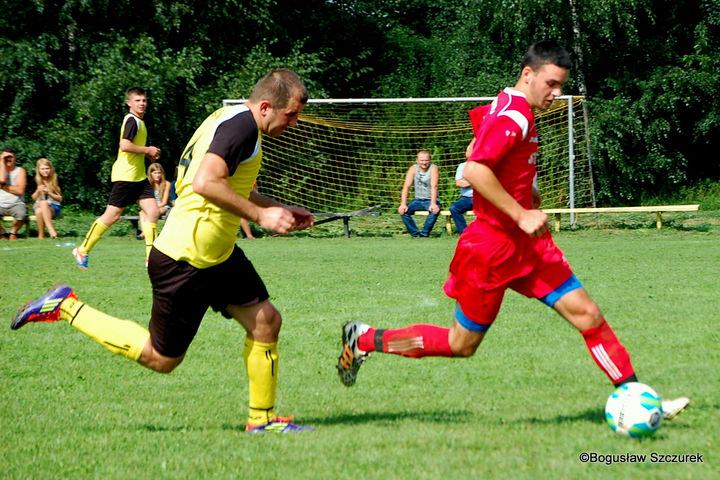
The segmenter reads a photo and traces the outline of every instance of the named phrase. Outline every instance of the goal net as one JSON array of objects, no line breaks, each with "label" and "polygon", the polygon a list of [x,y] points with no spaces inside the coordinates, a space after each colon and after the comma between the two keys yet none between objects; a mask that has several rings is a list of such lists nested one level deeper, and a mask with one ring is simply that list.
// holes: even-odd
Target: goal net
[{"label": "goal net", "polygon": [[[455,172],[458,165],[465,160],[464,152],[473,135],[468,116],[469,109],[492,101],[493,97],[472,98],[414,99],[311,99],[300,116],[297,126],[286,130],[282,136],[275,138],[265,137],[263,141],[263,164],[258,181],[259,191],[284,203],[303,206],[314,212],[347,212],[378,204],[387,213],[397,210],[406,169],[415,161],[418,150],[425,149],[432,153],[432,162],[438,165],[440,174],[439,197],[443,208],[447,209],[460,195],[455,183]],[[549,109],[538,114],[536,119],[539,134],[538,181],[544,208],[593,206],[594,196],[587,142],[587,131],[582,111],[583,97],[562,96],[558,98]],[[225,105],[240,103],[244,100],[224,100]]]}]

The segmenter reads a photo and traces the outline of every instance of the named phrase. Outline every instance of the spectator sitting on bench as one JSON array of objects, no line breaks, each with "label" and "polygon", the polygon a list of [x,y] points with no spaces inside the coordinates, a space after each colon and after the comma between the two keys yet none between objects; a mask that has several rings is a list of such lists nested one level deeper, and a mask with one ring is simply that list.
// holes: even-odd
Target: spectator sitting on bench
[{"label": "spectator sitting on bench", "polygon": [[464,215],[466,212],[472,210],[472,206],[473,190],[468,181],[463,177],[463,173],[466,163],[465,161],[458,165],[455,176],[456,186],[460,188],[460,196],[451,206],[449,210],[459,236],[463,232],[467,225]]},{"label": "spectator sitting on bench", "polygon": [[31,198],[35,201],[34,208],[38,230],[38,239],[45,239],[45,229],[46,227],[51,238],[57,238],[57,233],[53,225],[52,219],[60,216],[62,196],[58,181],[57,176],[51,161],[46,158],[39,158],[36,163],[36,168],[35,179],[37,186]]},{"label": "spectator sitting on bench", "polygon": [[[421,237],[428,238],[440,211],[440,204],[438,197],[439,170],[437,165],[431,164],[431,153],[427,150],[420,150],[417,155],[416,164],[409,167],[406,173],[405,179],[401,194],[401,201],[398,210],[408,231],[413,238]],[[412,216],[417,211],[424,210],[429,212],[422,231],[419,231]],[[414,192],[415,198],[407,205],[407,200],[411,184],[414,185]]]},{"label": "spectator sitting on bench", "polygon": [[[164,217],[169,212],[172,207],[169,200],[171,188],[170,182],[166,180],[163,166],[156,162],[149,165],[147,172],[147,177],[149,182],[152,187],[155,200],[157,204],[160,218]],[[149,221],[141,208],[139,215],[140,224]],[[137,231],[136,236],[139,240],[144,238],[142,231]]]},{"label": "spectator sitting on bench", "polygon": [[[0,163],[0,216],[12,216],[14,220],[9,238],[11,240],[16,240],[18,232],[27,219],[27,208],[24,200],[24,196],[27,183],[27,173],[25,169],[16,165],[16,157],[14,152],[8,148],[3,148],[0,157],[2,160]],[[0,224],[0,235],[5,236],[4,228]]]}]

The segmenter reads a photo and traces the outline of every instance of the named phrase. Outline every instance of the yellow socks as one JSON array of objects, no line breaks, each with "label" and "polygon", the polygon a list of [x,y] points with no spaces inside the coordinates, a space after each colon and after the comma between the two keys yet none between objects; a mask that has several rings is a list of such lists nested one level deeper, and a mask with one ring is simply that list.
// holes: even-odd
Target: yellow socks
[{"label": "yellow socks", "polygon": [[263,343],[246,338],[243,355],[249,382],[249,407],[248,424],[257,425],[265,424],[275,417],[274,408],[278,375],[278,357],[277,342],[271,343]]},{"label": "yellow socks", "polygon": [[134,361],[138,361],[150,336],[149,331],[141,326],[131,321],[121,320],[98,311],[73,298],[66,298],[60,306],[61,314],[61,319],[68,321],[75,328],[85,334],[104,347],[112,352],[123,356]]},{"label": "yellow socks", "polygon": [[108,226],[107,226],[98,219],[96,219],[93,223],[88,231],[82,244],[78,248],[81,253],[86,254],[90,252],[96,244],[109,228]]},{"label": "yellow socks", "polygon": [[157,236],[157,224],[148,222],[141,222],[141,229],[144,237],[146,248],[146,259],[149,258],[150,251]]}]

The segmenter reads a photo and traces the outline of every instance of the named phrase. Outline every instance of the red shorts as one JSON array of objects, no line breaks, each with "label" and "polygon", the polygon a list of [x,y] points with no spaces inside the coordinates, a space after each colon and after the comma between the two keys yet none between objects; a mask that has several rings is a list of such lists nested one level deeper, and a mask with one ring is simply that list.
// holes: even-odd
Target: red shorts
[{"label": "red shorts", "polygon": [[510,288],[530,298],[543,298],[567,280],[573,273],[560,248],[556,246],[549,232],[541,237],[533,238],[519,230],[505,231],[476,219],[463,233],[459,240],[450,268],[449,276],[444,286],[445,293],[450,297],[456,299],[464,314],[475,323],[489,325],[496,319],[506,288]]}]

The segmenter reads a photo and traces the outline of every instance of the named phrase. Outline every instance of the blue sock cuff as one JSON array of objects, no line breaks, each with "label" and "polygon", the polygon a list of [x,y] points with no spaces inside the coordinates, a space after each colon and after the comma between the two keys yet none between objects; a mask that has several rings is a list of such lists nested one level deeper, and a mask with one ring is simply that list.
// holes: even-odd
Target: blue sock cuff
[{"label": "blue sock cuff", "polygon": [[484,333],[490,328],[491,324],[480,324],[473,321],[466,316],[457,302],[454,313],[455,318],[461,326],[462,325],[465,329],[473,332],[480,333]]},{"label": "blue sock cuff", "polygon": [[570,292],[577,289],[582,288],[582,284],[577,278],[574,274],[554,290],[544,297],[543,296],[540,300],[550,307],[554,307],[555,304],[561,297]]}]

